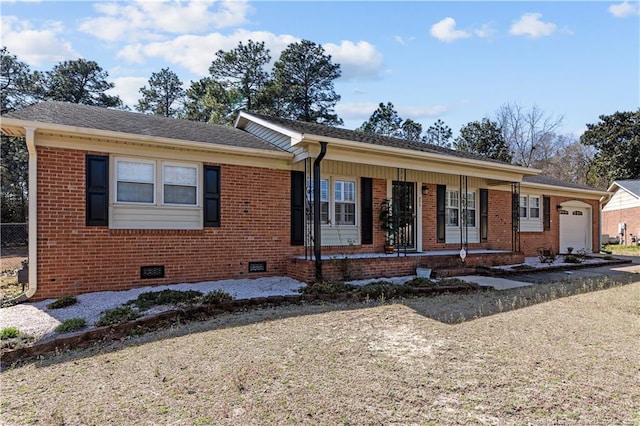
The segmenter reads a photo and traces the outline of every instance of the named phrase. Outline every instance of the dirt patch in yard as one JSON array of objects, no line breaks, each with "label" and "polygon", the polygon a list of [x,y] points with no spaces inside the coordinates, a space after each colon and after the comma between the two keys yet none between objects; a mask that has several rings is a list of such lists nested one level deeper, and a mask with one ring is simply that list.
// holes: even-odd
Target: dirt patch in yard
[{"label": "dirt patch in yard", "polygon": [[[493,424],[561,423],[568,424],[635,424],[639,422],[640,390],[637,385],[640,361],[640,282],[555,300],[499,313],[497,300],[485,299],[493,294],[504,297],[503,305],[515,295],[497,292],[438,296],[397,302],[373,301],[358,303],[296,305],[225,314],[205,322],[185,324],[80,351],[70,352],[2,372],[1,404],[3,424],[173,424],[177,425],[238,424]],[[470,315],[483,305],[496,307],[490,316]],[[451,321],[434,320],[444,313]]]}]

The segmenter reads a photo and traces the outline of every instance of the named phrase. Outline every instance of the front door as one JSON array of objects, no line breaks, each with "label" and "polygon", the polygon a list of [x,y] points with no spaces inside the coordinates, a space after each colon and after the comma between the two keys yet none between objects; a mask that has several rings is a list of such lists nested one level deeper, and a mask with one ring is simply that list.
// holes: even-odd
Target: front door
[{"label": "front door", "polygon": [[394,212],[397,216],[398,220],[398,233],[397,237],[396,248],[402,250],[416,250],[416,198],[415,189],[416,187],[414,182],[397,181],[393,181],[392,190],[392,203],[394,207]]}]

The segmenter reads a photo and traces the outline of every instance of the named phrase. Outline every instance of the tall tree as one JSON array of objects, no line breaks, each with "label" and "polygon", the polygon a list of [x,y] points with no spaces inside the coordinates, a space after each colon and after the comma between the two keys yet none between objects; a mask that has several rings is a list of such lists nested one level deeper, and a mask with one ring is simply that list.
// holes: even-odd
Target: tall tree
[{"label": "tall tree", "polygon": [[7,47],[3,47],[0,51],[0,90],[1,106],[0,113],[4,114],[8,112],[28,105],[35,102],[37,94],[34,85],[36,76],[31,71],[28,65],[20,60],[14,55],[8,52]]},{"label": "tall tree", "polygon": [[595,148],[596,152],[591,164],[592,168],[591,181],[596,181],[599,176],[603,182],[598,185],[604,189],[604,184],[608,185],[615,180],[628,179],[640,179],[640,109],[634,112],[619,112],[609,115],[601,115],[597,124],[587,124],[587,129],[580,138],[581,143]]},{"label": "tall tree", "polygon": [[[136,106],[137,111],[168,117],[177,117],[181,110],[183,100],[185,95],[185,91],[182,87],[182,83],[177,75],[168,68],[163,68],[159,73],[152,73],[147,85],[139,89],[142,97]],[[177,108],[174,104],[178,104]]]},{"label": "tall tree", "polygon": [[104,107],[122,107],[122,100],[117,96],[112,96],[104,93],[108,90],[113,88],[114,84],[107,81],[108,73],[101,68],[96,62],[83,59],[62,62],[46,73],[42,85],[42,97],[47,100],[55,100]]},{"label": "tall tree", "polygon": [[206,77],[191,83],[190,88],[186,92],[182,118],[194,121],[208,122],[218,124],[230,124],[235,117],[234,113],[239,107],[242,101],[242,95],[234,89],[226,90],[220,82],[214,80],[210,77]]},{"label": "tall tree", "polygon": [[394,106],[390,101],[385,104],[381,102],[376,110],[372,114],[369,119],[355,130],[370,134],[376,134],[384,136],[401,137],[403,120],[399,115]]},{"label": "tall tree", "polygon": [[235,49],[227,52],[219,50],[209,69],[212,79],[225,82],[229,88],[234,89],[242,95],[245,103],[241,106],[250,111],[254,110],[255,106],[255,96],[266,83],[269,79],[269,73],[264,69],[271,59],[269,50],[265,48],[264,42],[256,42],[249,40],[245,46],[241,41]]},{"label": "tall tree", "polygon": [[592,147],[581,144],[577,138],[571,135],[563,135],[556,138],[556,145],[555,154],[545,164],[542,168],[542,174],[549,176],[568,182],[585,185],[595,185],[605,189],[609,186],[606,181],[598,182],[590,180],[591,162],[594,156],[596,150]]},{"label": "tall tree", "polygon": [[429,143],[435,145],[450,148],[451,146],[452,131],[450,127],[445,124],[440,118],[435,123],[428,128],[423,137],[423,142]]},{"label": "tall tree", "polygon": [[526,167],[539,167],[544,166],[544,162],[553,156],[554,139],[556,138],[556,132],[562,123],[563,116],[557,117],[547,113],[535,105],[528,109],[516,103],[505,103],[495,112],[495,120],[502,130],[503,135],[513,154],[513,162]]},{"label": "tall tree", "polygon": [[486,118],[481,121],[473,121],[463,126],[460,131],[460,135],[454,140],[453,145],[454,149],[460,151],[479,155],[487,158],[505,162],[512,162],[512,156],[510,152],[501,130],[497,123]]},{"label": "tall tree", "polygon": [[381,102],[378,107],[366,121],[359,127],[355,130],[366,133],[399,138],[408,140],[419,141],[422,130],[422,125],[410,119],[403,120],[395,109],[394,105],[390,101],[385,104]]},{"label": "tall tree", "polygon": [[334,81],[341,76],[340,65],[332,63],[331,56],[326,54],[323,47],[307,40],[290,44],[281,54],[279,59],[274,65],[273,78],[276,82],[276,86],[282,89],[283,110],[287,117],[292,119],[331,125],[340,125],[344,122],[337,115],[334,110],[336,103],[340,100],[340,96],[334,92]]}]

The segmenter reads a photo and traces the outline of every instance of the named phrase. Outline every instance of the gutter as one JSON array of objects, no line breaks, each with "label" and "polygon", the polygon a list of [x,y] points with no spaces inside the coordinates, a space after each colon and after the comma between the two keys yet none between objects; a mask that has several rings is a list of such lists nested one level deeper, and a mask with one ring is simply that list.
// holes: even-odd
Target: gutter
[{"label": "gutter", "polygon": [[314,214],[313,220],[314,230],[314,247],[315,269],[315,277],[316,281],[322,281],[322,270],[321,247],[321,234],[320,189],[321,178],[320,173],[320,164],[326,154],[327,148],[327,142],[320,142],[320,152],[318,156],[314,161],[313,168],[313,182],[314,206],[313,210]]},{"label": "gutter", "polygon": [[37,172],[37,153],[35,143],[35,137],[36,127],[25,127],[26,135],[26,143],[29,155],[28,164],[28,260],[28,281],[29,286],[25,296],[28,298],[32,297],[36,292],[38,284],[37,271],[38,267],[37,250]]}]

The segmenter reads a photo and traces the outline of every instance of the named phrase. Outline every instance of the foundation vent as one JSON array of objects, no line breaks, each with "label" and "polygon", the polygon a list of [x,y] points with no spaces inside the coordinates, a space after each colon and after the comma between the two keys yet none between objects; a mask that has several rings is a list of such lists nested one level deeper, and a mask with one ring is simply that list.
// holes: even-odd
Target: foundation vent
[{"label": "foundation vent", "polygon": [[145,279],[164,278],[165,274],[164,265],[155,265],[151,266],[142,266],[140,269],[140,278]]},{"label": "foundation vent", "polygon": [[248,272],[250,273],[265,272],[267,271],[267,264],[266,260],[261,262],[249,262],[248,265]]}]

